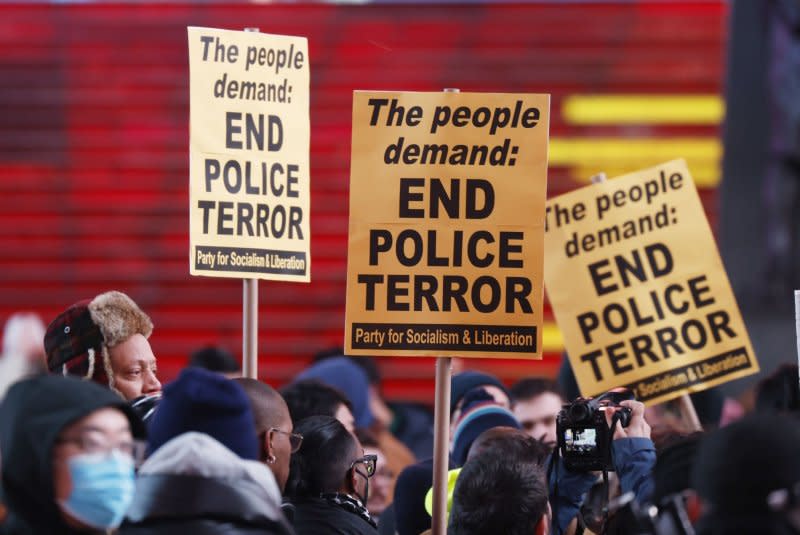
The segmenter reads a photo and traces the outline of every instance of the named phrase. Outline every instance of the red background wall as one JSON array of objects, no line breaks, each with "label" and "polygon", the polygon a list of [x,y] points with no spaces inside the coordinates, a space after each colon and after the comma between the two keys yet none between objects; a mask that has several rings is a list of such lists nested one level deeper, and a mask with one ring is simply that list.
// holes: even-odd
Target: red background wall
[{"label": "red background wall", "polygon": [[[457,86],[463,91],[543,92],[552,94],[551,138],[601,139],[608,136],[652,139],[717,135],[717,125],[576,125],[563,119],[563,99],[575,94],[720,94],[723,65],[726,8],[722,2],[628,3],[585,4],[351,5],[228,4],[0,5],[0,318],[22,309],[38,311],[47,322],[69,304],[113,287],[127,292],[153,317],[156,328],[151,340],[164,379],[173,378],[191,350],[209,342],[241,353],[241,281],[188,276],[188,83],[187,24],[234,29],[257,25],[264,32],[308,36],[310,49],[311,80],[312,284],[260,283],[260,375],[275,385],[287,381],[317,351],[343,342],[351,98],[353,89],[433,90]],[[432,400],[434,366],[430,359],[381,359],[388,397]],[[512,361],[478,362],[510,381],[524,374],[554,374],[559,361],[558,346],[551,344],[544,362]],[[577,187],[575,169],[556,161],[549,174],[549,196]],[[716,216],[713,183],[701,192],[713,225]]]}]

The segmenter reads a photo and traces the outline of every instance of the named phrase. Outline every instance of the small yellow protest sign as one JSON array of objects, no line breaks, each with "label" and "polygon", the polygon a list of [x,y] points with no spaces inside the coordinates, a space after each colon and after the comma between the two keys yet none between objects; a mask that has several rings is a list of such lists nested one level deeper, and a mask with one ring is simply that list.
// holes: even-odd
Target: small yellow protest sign
[{"label": "small yellow protest sign", "polygon": [[240,278],[254,278],[306,282],[310,281],[310,172],[309,160],[310,140],[308,47],[306,38],[196,27],[188,27],[190,71],[190,273],[194,275]]},{"label": "small yellow protest sign", "polygon": [[521,358],[541,358],[543,247],[550,95],[468,93],[360,92],[354,93],[350,193],[350,217],[345,342],[347,355],[451,356]]},{"label": "small yellow protest sign", "polygon": [[615,387],[628,386],[640,400],[651,405],[758,372],[759,367],[693,181],[684,160],[677,160],[590,186],[550,199],[547,206],[545,245],[545,279],[548,296],[564,340],[582,395],[595,395]]}]

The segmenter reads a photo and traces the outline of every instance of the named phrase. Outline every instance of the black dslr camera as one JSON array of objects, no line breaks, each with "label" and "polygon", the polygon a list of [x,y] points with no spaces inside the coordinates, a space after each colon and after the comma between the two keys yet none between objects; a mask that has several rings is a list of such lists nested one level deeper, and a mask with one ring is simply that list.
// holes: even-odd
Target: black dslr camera
[{"label": "black dslr camera", "polygon": [[[618,407],[621,401],[635,399],[630,390],[621,388],[612,390],[596,398],[579,398],[569,404],[564,405],[557,417],[557,439],[559,452],[568,470],[581,472],[592,471],[614,471],[611,456],[611,447],[612,433],[606,421],[605,411],[609,407]],[[617,424],[627,428],[630,421],[631,411],[626,407],[621,407],[616,413]]]}]

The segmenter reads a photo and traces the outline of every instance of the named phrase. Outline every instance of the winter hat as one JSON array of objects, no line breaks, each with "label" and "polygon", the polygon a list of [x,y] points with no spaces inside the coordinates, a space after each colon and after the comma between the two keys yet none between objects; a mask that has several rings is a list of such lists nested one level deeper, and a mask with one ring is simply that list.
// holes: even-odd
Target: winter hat
[{"label": "winter hat", "polygon": [[44,341],[49,372],[67,375],[74,375],[113,388],[114,382],[108,349],[122,343],[135,334],[140,334],[147,338],[151,335],[153,327],[151,320],[127,294],[116,291],[110,291],[99,295],[91,300],[84,300],[72,305],[54,319],[47,328]]},{"label": "winter hat", "polygon": [[364,370],[345,356],[323,359],[302,372],[295,378],[295,382],[303,380],[315,379],[338,390],[347,397],[352,405],[356,428],[365,428],[371,425],[374,418],[369,405],[369,380]]},{"label": "winter hat", "polygon": [[466,393],[475,388],[484,385],[493,385],[499,388],[508,394],[508,390],[498,378],[492,375],[476,371],[466,371],[455,375],[451,379],[451,387],[450,414],[453,414],[459,401],[463,398]]},{"label": "winter hat", "polygon": [[773,491],[790,487],[800,481],[800,423],[794,418],[785,415],[755,414],[733,423],[710,434],[701,442],[692,471],[692,486],[704,500],[710,504],[715,517],[744,518],[751,516],[761,516],[768,512],[767,495]]},{"label": "winter hat", "polygon": [[149,424],[148,435],[148,455],[173,438],[186,432],[193,431],[204,433],[215,439],[243,459],[258,460],[257,434],[249,400],[241,386],[237,383],[219,374],[195,367],[190,367],[183,370],[177,380],[164,387],[162,398]]},{"label": "winter hat", "polygon": [[470,446],[479,435],[489,429],[502,426],[520,429],[520,424],[511,411],[496,402],[493,397],[480,387],[470,391],[465,395],[461,413],[455,427],[452,442],[452,461],[457,466],[462,466],[466,461]]},{"label": "winter hat", "polygon": [[[447,491],[446,511],[449,519],[449,514],[452,509],[453,494],[458,477],[462,469],[460,468],[456,468],[448,470]],[[432,518],[433,514],[433,485],[426,494],[424,503],[426,511]]]}]

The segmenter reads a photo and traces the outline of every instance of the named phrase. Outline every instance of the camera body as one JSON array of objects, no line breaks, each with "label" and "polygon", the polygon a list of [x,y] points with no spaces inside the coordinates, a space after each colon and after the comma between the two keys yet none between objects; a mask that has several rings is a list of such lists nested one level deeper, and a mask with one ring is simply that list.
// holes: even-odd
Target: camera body
[{"label": "camera body", "polygon": [[557,447],[567,469],[578,472],[597,471],[614,471],[611,455],[611,446],[612,434],[605,417],[606,409],[619,406],[617,412],[618,424],[626,428],[630,422],[631,410],[626,407],[619,407],[620,401],[634,399],[632,392],[626,389],[615,389],[595,398],[578,398],[574,402],[564,405],[557,417]]}]

